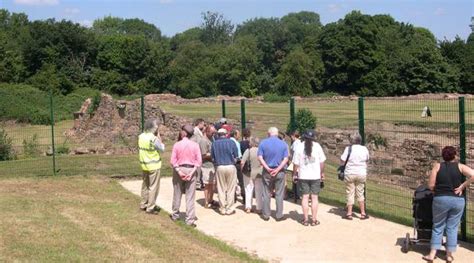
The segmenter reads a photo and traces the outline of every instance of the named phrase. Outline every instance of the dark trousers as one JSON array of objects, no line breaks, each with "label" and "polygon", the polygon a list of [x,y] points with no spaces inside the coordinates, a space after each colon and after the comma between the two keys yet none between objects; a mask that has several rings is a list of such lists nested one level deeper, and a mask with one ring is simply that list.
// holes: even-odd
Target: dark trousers
[{"label": "dark trousers", "polygon": [[241,195],[244,201],[245,199],[245,191],[243,178],[243,174],[240,166],[240,162],[239,161],[236,165],[237,173],[238,184],[241,190]]}]

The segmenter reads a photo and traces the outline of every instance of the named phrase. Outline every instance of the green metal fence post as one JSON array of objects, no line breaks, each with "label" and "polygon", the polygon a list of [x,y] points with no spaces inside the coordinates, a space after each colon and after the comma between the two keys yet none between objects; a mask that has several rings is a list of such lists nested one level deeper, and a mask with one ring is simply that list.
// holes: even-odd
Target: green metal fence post
[{"label": "green metal fence post", "polygon": [[246,115],[245,102],[245,98],[241,99],[241,128],[244,129],[246,128]]},{"label": "green metal fence post", "polygon": [[[466,136],[465,113],[465,99],[464,97],[460,97],[458,98],[459,106],[459,132],[460,150],[459,148],[460,154],[460,162],[464,164],[466,163]],[[466,215],[467,198],[466,191],[464,191],[464,199],[466,200],[465,205],[464,212],[461,221],[461,239],[466,242],[467,236],[467,220]]]},{"label": "green metal fence post", "polygon": [[[359,97],[358,100],[358,116],[359,136],[360,134],[362,140],[361,144],[364,145],[365,145],[365,128],[364,101],[364,97]],[[364,188],[364,200],[366,212],[367,214],[367,188],[365,183]]]},{"label": "green metal fence post", "polygon": [[222,111],[222,117],[224,117],[225,119],[226,115],[226,104],[225,100],[223,100],[221,101]]},{"label": "green metal fence post", "polygon": [[54,107],[53,100],[53,94],[51,89],[50,94],[50,109],[51,127],[51,131],[52,147],[53,165],[53,174],[55,177],[56,173],[56,160],[55,142],[55,138],[54,127],[55,123],[54,118],[54,112],[53,105]]},{"label": "green metal fence post", "polygon": [[291,129],[290,132],[292,132],[296,129],[296,125],[295,108],[295,99],[292,97],[290,100],[290,125]]},{"label": "green metal fence post", "polygon": [[144,132],[144,128],[145,108],[144,96],[142,94],[141,99],[141,130],[142,134]]},{"label": "green metal fence post", "polygon": [[365,145],[365,125],[364,106],[364,97],[359,97],[358,102],[358,109],[359,127],[359,133],[362,139],[362,145]]}]

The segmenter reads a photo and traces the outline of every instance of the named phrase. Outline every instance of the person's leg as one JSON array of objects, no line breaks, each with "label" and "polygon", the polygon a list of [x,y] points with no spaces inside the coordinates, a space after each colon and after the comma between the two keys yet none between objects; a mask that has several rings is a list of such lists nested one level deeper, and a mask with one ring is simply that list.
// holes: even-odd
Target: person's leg
[{"label": "person's leg", "polygon": [[190,181],[185,182],[185,188],[186,208],[186,218],[185,223],[189,225],[192,225],[196,219],[195,212],[195,201],[196,181],[196,174],[194,174],[191,179]]},{"label": "person's leg", "polygon": [[226,184],[226,180],[224,172],[224,168],[223,166],[219,166],[216,168],[217,182],[218,197],[219,201],[220,209],[221,214],[225,213],[225,208],[227,204],[226,201],[226,190],[225,186]]},{"label": "person's leg", "polygon": [[228,166],[227,168],[228,186],[227,199],[227,203],[226,210],[228,214],[234,213],[235,212],[234,208],[235,200],[235,193],[238,182],[237,175],[237,170],[235,166]]},{"label": "person's leg", "polygon": [[316,194],[311,194],[311,201],[312,219],[313,223],[314,223],[318,222],[317,218],[318,206],[319,202],[318,201],[318,195]]},{"label": "person's leg", "polygon": [[159,169],[150,173],[149,180],[150,189],[148,198],[147,209],[148,212],[152,212],[155,209],[156,205],[156,201],[159,193],[160,183],[160,169]]},{"label": "person's leg", "polygon": [[275,190],[276,210],[276,218],[277,220],[282,218],[283,216],[283,206],[285,191],[285,184],[286,186],[285,177],[285,172],[279,172],[275,177]]},{"label": "person's leg", "polygon": [[446,220],[450,209],[445,196],[439,196],[433,198],[432,209],[433,217],[433,221],[431,241],[431,248],[428,258],[426,255],[424,259],[434,259],[436,255],[436,251],[440,249],[442,245],[442,239],[443,235],[446,225]]},{"label": "person's leg", "polygon": [[235,166],[236,168],[236,175],[238,182],[237,180],[236,188],[239,187],[240,189],[240,195],[242,196],[242,200],[245,200],[245,192],[244,180],[244,176],[240,168],[240,162]]},{"label": "person's leg", "polygon": [[179,211],[181,203],[182,191],[182,181],[178,174],[174,171],[173,173],[173,177],[172,181],[173,185],[173,193],[172,210],[172,214],[171,216],[173,220],[175,220],[179,219]]},{"label": "person's leg", "polygon": [[270,204],[272,192],[272,186],[271,188],[272,183],[272,179],[270,174],[266,171],[264,171],[262,180],[263,184],[263,193],[262,195],[263,199],[263,203],[262,216],[266,219],[270,217],[271,213]]},{"label": "person's leg", "polygon": [[360,207],[361,217],[362,218],[366,218],[365,203],[364,191],[366,178],[365,176],[357,176],[354,178],[355,190],[355,195],[356,199],[358,202]]},{"label": "person's leg", "polygon": [[308,220],[309,205],[308,207],[309,199],[309,194],[302,194],[302,203],[301,201],[302,206],[304,221],[304,222],[308,222],[309,218]]},{"label": "person's leg", "polygon": [[253,180],[248,176],[244,175],[243,177],[245,190],[245,206],[246,212],[250,212],[248,211],[251,210],[252,206],[252,202],[253,192],[254,187]]},{"label": "person's leg", "polygon": [[344,179],[345,184],[346,188],[346,201],[347,207],[346,216],[350,218],[352,218],[352,210],[354,202],[355,188],[355,186],[351,175],[346,175]]},{"label": "person's leg", "polygon": [[142,177],[143,179],[141,191],[141,196],[140,209],[145,210],[146,210],[148,202],[149,190],[149,184],[150,186],[149,179],[149,173],[145,171],[143,171]]},{"label": "person's leg", "polygon": [[456,251],[457,245],[458,228],[464,211],[465,202],[464,198],[456,197],[449,197],[449,201],[451,205],[451,209],[448,214],[446,222],[446,237],[447,235],[446,249],[450,256],[452,256],[452,253]]},{"label": "person's leg", "polygon": [[256,212],[259,213],[261,212],[263,205],[263,185],[262,178],[256,178],[254,181],[255,196],[256,202]]}]

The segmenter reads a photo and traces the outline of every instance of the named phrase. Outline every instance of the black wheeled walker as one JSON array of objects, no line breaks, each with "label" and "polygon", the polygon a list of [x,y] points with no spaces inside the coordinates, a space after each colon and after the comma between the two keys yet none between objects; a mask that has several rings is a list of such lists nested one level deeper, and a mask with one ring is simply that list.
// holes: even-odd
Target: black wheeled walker
[{"label": "black wheeled walker", "polygon": [[412,203],[413,203],[414,233],[412,238],[410,238],[410,234],[408,232],[403,243],[402,250],[405,254],[410,250],[410,246],[414,244],[425,243],[429,243],[431,239],[432,225],[432,210],[433,194],[431,190],[425,185],[421,185],[415,190]]}]

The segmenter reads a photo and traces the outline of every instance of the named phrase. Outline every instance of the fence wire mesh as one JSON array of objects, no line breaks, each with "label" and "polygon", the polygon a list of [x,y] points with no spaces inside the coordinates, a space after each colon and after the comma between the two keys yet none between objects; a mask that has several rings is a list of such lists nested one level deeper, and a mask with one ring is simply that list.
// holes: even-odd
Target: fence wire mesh
[{"label": "fence wire mesh", "polygon": [[[345,185],[337,179],[336,172],[344,148],[349,145],[349,135],[357,131],[364,131],[366,144],[371,154],[366,194],[369,213],[398,222],[410,225],[412,221],[412,198],[414,189],[420,184],[425,183],[433,162],[440,160],[441,148],[450,144],[460,149],[459,99],[393,99],[365,98],[361,120],[361,108],[357,98],[329,100],[296,101],[296,110],[307,108],[317,117],[318,140],[325,150],[328,158],[326,169],[326,187],[320,196],[323,201],[341,206],[345,204]],[[4,122],[0,125],[11,140],[15,156],[14,160],[0,162],[0,176],[14,175],[35,176],[53,174],[53,153],[56,160],[56,171],[58,175],[89,175],[132,176],[141,174],[137,159],[136,140],[141,131],[142,119],[184,117],[190,122],[199,117],[213,124],[222,117],[222,103],[213,102],[183,104],[155,101],[147,96],[142,117],[140,98],[120,101],[102,97],[97,111],[88,111],[72,116],[63,116],[57,102],[53,99],[53,117],[58,121],[54,123],[54,152],[51,125],[33,125]],[[261,103],[247,101],[245,105],[246,127],[251,129],[253,136],[264,138],[269,127],[274,126],[285,132],[290,121],[290,103]],[[466,161],[469,166],[474,166],[474,99],[466,99]],[[473,189],[467,195],[465,228],[468,240],[474,241],[474,222]],[[225,102],[225,111],[228,121],[237,128],[241,129],[241,101]],[[170,150],[176,138],[168,132],[165,143],[168,147],[163,156],[163,174],[167,173]],[[288,179],[288,188],[292,189],[292,182]]]}]

